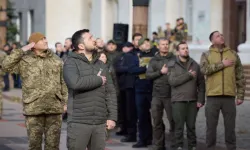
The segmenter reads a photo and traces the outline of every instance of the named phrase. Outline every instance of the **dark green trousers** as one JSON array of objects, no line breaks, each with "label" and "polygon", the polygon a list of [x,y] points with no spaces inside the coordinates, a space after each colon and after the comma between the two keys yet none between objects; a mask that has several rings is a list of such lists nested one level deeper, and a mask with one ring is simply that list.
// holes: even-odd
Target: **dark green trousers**
[{"label": "dark green trousers", "polygon": [[104,150],[105,148],[105,143],[107,135],[106,128],[106,124],[94,125],[83,124],[75,123],[69,123],[67,129],[67,144],[68,150],[86,150],[84,149],[88,148],[88,150]]},{"label": "dark green trousers", "polygon": [[[174,123],[172,115],[172,111],[171,100],[170,98],[163,98],[153,97],[151,104],[151,112],[153,124],[153,144],[152,149],[155,150],[160,150],[165,149],[165,126],[163,122],[163,115],[164,109],[166,112],[170,127],[170,134],[173,134],[174,128]],[[174,139],[171,139],[171,145],[174,145],[173,142]]]},{"label": "dark green trousers", "polygon": [[236,141],[235,128],[236,110],[235,97],[225,96],[216,96],[212,97],[207,97],[207,101],[205,109],[206,121],[207,127],[206,136],[206,140],[207,148],[210,150],[215,150],[216,144],[216,130],[217,128],[220,111],[221,109],[224,120],[225,136],[225,142],[228,150],[236,150]]},{"label": "dark green trousers", "polygon": [[192,101],[190,102],[175,102],[172,104],[173,116],[175,124],[175,138],[176,144],[175,142],[175,147],[183,147],[184,143],[183,130],[184,132],[184,125],[186,124],[187,133],[188,145],[189,148],[196,147],[196,135],[195,126],[197,114],[198,112],[197,103],[196,101]]}]

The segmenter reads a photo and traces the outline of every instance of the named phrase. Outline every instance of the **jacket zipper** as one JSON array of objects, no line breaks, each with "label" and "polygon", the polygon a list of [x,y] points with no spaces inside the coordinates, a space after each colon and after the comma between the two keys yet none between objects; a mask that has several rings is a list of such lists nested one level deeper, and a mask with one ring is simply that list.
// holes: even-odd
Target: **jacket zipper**
[{"label": "jacket zipper", "polygon": [[[224,95],[224,68],[222,71],[222,95]],[[223,59],[223,52],[220,52],[221,56],[221,62]]]}]

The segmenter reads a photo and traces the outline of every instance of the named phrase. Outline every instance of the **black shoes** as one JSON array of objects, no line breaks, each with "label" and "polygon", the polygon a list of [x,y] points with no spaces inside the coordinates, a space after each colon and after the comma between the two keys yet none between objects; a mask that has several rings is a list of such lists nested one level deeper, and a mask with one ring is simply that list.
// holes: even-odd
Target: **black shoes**
[{"label": "black shoes", "polygon": [[117,137],[118,136],[123,136],[127,135],[127,132],[123,130],[122,130],[118,132],[116,132]]},{"label": "black shoes", "polygon": [[146,147],[150,145],[152,145],[152,141],[142,142],[140,141],[138,142],[131,147],[134,148],[142,148]]},{"label": "black shoes", "polygon": [[128,136],[126,137],[122,139],[121,138],[121,142],[136,142],[136,140],[137,142],[136,137],[132,137]]},{"label": "black shoes", "polygon": [[134,148],[142,148],[147,147],[147,144],[142,142],[139,142],[135,144],[131,147]]}]

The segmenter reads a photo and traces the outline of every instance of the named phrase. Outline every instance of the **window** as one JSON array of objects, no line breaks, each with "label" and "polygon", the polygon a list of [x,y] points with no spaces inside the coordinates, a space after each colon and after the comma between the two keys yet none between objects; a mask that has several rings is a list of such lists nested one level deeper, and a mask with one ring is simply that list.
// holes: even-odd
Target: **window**
[{"label": "window", "polygon": [[20,12],[19,11],[18,16],[16,20],[17,30],[18,28],[19,34],[16,35],[16,40],[17,42],[23,40],[21,38],[23,33],[22,29],[23,31],[22,26],[22,13]]},{"label": "window", "polygon": [[185,20],[188,26],[188,33],[191,37],[192,33],[193,21],[193,0],[187,0],[186,7],[186,19]]},{"label": "window", "polygon": [[31,35],[32,32],[34,32],[34,12],[35,11],[32,10],[28,11],[28,12],[27,16],[28,14],[27,21],[27,34],[28,36]]}]

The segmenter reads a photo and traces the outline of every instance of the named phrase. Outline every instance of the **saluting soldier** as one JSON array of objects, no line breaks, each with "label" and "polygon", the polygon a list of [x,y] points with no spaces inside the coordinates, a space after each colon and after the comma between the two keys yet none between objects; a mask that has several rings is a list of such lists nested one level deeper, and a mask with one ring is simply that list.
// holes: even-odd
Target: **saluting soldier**
[{"label": "saluting soldier", "polygon": [[29,38],[29,44],[25,46],[20,49],[13,50],[11,54],[5,57],[2,64],[2,68],[4,71],[13,73],[20,74],[22,81],[22,92],[23,112],[25,116],[25,123],[26,125],[29,143],[29,150],[42,150],[42,139],[44,133],[45,135],[45,150],[59,150],[60,136],[61,130],[62,116],[61,114],[67,109],[66,104],[68,96],[68,91],[65,83],[63,77],[62,70],[63,64],[59,57],[55,54],[48,48],[48,44],[45,36],[41,33],[33,33]]}]

